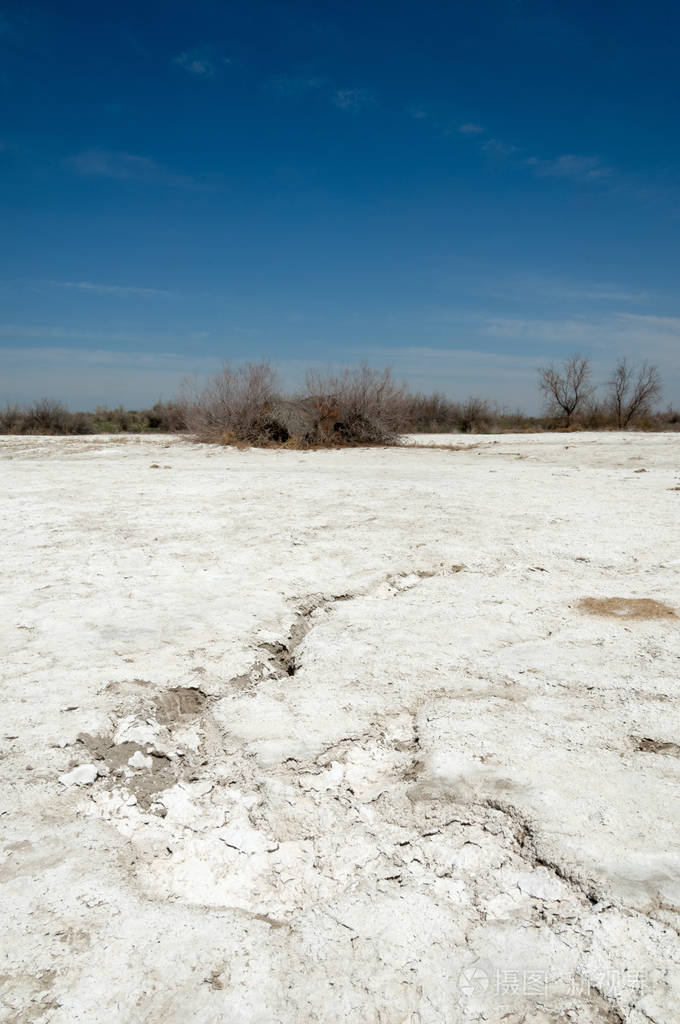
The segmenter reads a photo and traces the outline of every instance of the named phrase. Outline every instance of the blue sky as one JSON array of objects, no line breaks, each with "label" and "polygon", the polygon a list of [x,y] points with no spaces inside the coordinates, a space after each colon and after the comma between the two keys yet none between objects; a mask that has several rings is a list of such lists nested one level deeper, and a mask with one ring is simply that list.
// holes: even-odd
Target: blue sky
[{"label": "blue sky", "polygon": [[617,356],[653,360],[663,372],[666,401],[680,402],[680,301],[677,288],[680,229],[680,73],[676,50],[680,11],[675,3],[485,0],[475,3],[298,2],[33,4],[0,5],[0,229],[0,400],[30,400],[46,393],[78,408],[101,403],[139,405],[172,395],[183,375],[208,373],[226,360],[270,358],[292,384],[308,365],[387,363],[416,389],[487,394],[507,404],[536,409],[535,367],[579,351],[592,357],[596,379],[604,380]]}]

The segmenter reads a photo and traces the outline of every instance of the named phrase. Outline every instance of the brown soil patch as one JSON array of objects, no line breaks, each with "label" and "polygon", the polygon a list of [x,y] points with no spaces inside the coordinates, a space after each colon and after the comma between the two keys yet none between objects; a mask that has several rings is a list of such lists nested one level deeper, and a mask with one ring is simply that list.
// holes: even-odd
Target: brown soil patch
[{"label": "brown soil patch", "polygon": [[205,695],[197,688],[176,687],[161,694],[156,700],[157,714],[158,721],[164,724],[171,723],[181,718],[198,714],[202,711],[206,701]]},{"label": "brown soil patch", "polygon": [[646,598],[625,598],[621,597],[599,598],[587,597],[581,599],[578,604],[579,609],[587,613],[592,614],[625,619],[664,619],[677,618],[677,614],[673,608],[657,600]]},{"label": "brown soil patch", "polygon": [[[164,756],[152,755],[150,769],[135,773],[125,780],[126,788],[135,795],[139,804],[143,809],[148,810],[157,794],[173,785],[177,780],[178,771],[176,763],[172,763]],[[128,741],[115,745],[110,738],[82,733],[77,738],[88,750],[95,761],[104,761],[109,769],[109,785],[116,783],[127,765],[130,758],[137,752],[146,753],[145,747],[135,742]]]}]

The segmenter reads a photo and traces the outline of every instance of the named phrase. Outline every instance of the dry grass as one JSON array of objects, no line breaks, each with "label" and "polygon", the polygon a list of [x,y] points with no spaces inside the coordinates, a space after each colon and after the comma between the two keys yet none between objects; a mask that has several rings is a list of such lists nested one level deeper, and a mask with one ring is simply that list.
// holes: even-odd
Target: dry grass
[{"label": "dry grass", "polygon": [[617,597],[601,598],[587,597],[581,599],[578,603],[579,609],[589,614],[618,618],[629,620],[654,619],[669,619],[678,617],[674,609],[668,605],[656,600],[647,598],[629,598]]},{"label": "dry grass", "polygon": [[468,444],[425,443],[411,442],[409,441],[402,444],[401,447],[410,449],[427,450],[441,450],[451,452],[456,452],[467,451],[487,446],[496,442],[475,442]]}]

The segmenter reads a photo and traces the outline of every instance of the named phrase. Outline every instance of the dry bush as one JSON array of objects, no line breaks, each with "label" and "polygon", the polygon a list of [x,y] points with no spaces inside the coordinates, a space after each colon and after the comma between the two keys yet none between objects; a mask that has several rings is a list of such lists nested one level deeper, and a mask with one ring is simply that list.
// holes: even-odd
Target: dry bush
[{"label": "dry bush", "polygon": [[451,433],[460,431],[461,415],[461,409],[460,404],[436,392],[430,395],[420,393],[413,395],[405,393],[401,404],[399,429],[401,433]]},{"label": "dry bush", "polygon": [[26,411],[26,425],[31,433],[42,434],[67,434],[71,432],[71,414],[65,406],[59,402],[46,398],[42,398]]},{"label": "dry bush", "polygon": [[579,422],[586,430],[605,430],[614,428],[616,423],[608,403],[599,401],[591,394],[583,404],[579,418]]},{"label": "dry bush", "polygon": [[89,434],[94,433],[92,414],[76,412],[72,413],[60,402],[44,398],[36,402],[32,406],[22,407],[15,405],[8,405],[0,414],[0,433],[14,434],[54,435]]},{"label": "dry bush", "polygon": [[668,431],[675,432],[680,431],[680,410],[670,405],[665,410],[657,411],[645,417],[643,421],[636,423],[636,427],[643,429],[648,429],[656,431]]},{"label": "dry bush", "polygon": [[0,434],[20,434],[25,420],[25,411],[19,406],[8,403],[0,413]]},{"label": "dry bush", "polygon": [[70,411],[60,403],[49,399],[42,399],[30,406],[7,405],[4,410],[0,410],[0,434],[88,435],[95,433],[115,433],[126,432],[137,433],[149,431],[164,432],[178,432],[186,429],[180,407],[175,403],[157,403],[152,409],[143,411],[127,410],[121,406],[113,410],[105,406],[98,406],[94,412]]},{"label": "dry bush", "polygon": [[276,410],[279,400],[276,373],[268,363],[250,363],[235,369],[227,365],[204,385],[196,387],[187,382],[183,386],[179,406],[182,418],[189,431],[200,439],[212,441],[256,443],[285,442],[289,437],[288,427],[277,419]]},{"label": "dry bush", "polygon": [[501,409],[495,411],[490,426],[490,432],[497,433],[516,433],[539,432],[549,429],[549,422],[545,418],[529,416],[518,407],[514,409]]},{"label": "dry bush", "polygon": [[391,444],[396,442],[403,427],[406,386],[394,383],[389,369],[378,371],[364,365],[359,369],[327,374],[309,373],[306,379],[307,394],[299,401],[308,409],[309,423],[303,439],[305,443],[313,445],[352,445]]},{"label": "dry bush", "polygon": [[143,415],[147,425],[147,429],[161,433],[178,433],[187,429],[182,408],[178,402],[164,402],[159,400],[152,408],[144,411]]},{"label": "dry bush", "polygon": [[438,393],[430,395],[411,395],[404,390],[401,399],[397,404],[400,433],[469,433],[488,432],[501,426],[503,416],[491,401],[479,396],[470,396],[462,403],[445,397]]},{"label": "dry bush", "polygon": [[487,400],[478,396],[470,396],[461,407],[461,433],[475,433],[488,431],[495,415],[491,403]]}]

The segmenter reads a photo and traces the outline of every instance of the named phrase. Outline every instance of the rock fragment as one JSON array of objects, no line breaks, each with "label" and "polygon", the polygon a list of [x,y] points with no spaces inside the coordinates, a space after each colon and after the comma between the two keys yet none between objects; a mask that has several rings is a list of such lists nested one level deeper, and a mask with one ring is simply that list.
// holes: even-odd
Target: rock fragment
[{"label": "rock fragment", "polygon": [[65,787],[90,785],[96,780],[98,773],[97,767],[93,764],[85,764],[76,767],[69,772],[59,777],[59,782]]}]

